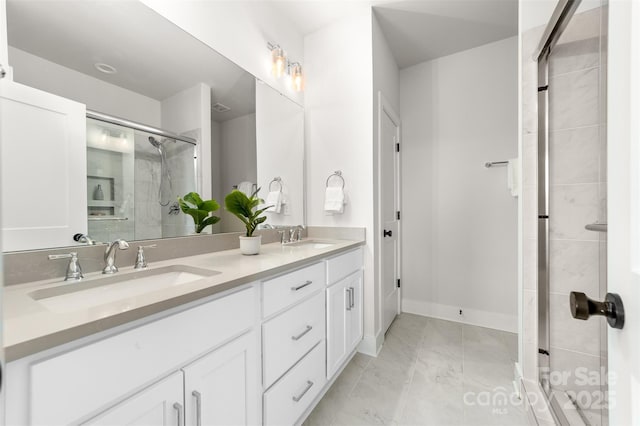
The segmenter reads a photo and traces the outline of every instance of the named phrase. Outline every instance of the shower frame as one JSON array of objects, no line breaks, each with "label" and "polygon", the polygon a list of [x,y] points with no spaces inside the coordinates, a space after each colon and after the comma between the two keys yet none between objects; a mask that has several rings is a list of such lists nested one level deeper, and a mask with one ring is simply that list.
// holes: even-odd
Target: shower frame
[{"label": "shower frame", "polygon": [[550,291],[549,208],[549,60],[551,52],[579,6],[582,0],[560,0],[557,5],[543,34],[532,59],[538,63],[537,72],[538,139],[537,172],[538,195],[537,210],[537,233],[538,241],[537,256],[538,336],[538,360],[539,382],[549,401],[552,406],[552,412],[561,425],[569,425],[569,421],[565,418],[559,403],[553,396],[549,378],[550,370],[550,315],[549,311]]}]

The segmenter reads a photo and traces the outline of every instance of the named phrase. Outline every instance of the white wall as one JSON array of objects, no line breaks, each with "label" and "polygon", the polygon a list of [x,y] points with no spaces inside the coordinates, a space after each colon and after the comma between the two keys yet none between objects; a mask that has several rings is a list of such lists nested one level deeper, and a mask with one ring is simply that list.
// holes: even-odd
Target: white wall
[{"label": "white wall", "polygon": [[401,102],[400,110],[403,122],[402,179],[403,242],[402,247],[403,311],[456,320],[494,328],[516,331],[517,302],[517,199],[512,197],[507,188],[506,167],[484,169],[485,161],[506,160],[517,156],[518,124],[518,56],[517,38],[514,37],[407,68],[400,72]]},{"label": "white wall", "polygon": [[[305,107],[305,116],[307,219],[310,226],[329,226],[366,227],[364,300],[365,312],[364,328],[366,352],[375,352],[376,318],[375,301],[377,297],[374,284],[373,253],[373,153],[372,44],[371,11],[365,14],[346,19],[306,36],[304,45],[306,70]],[[342,170],[349,201],[342,215],[326,216],[323,210],[326,177],[337,170]]]},{"label": "white wall", "polygon": [[[267,212],[267,223],[273,225],[293,225],[304,224],[304,182],[302,178],[304,174],[304,109],[265,84],[256,84],[256,156],[261,159],[257,164],[257,184],[261,189],[260,196],[265,199],[271,187],[274,191],[281,191],[284,204],[279,213]],[[282,182],[270,184],[275,177],[280,177]]]},{"label": "white wall", "polygon": [[199,83],[162,101],[161,106],[162,128],[178,134],[190,136],[198,141],[197,154],[199,162],[197,171],[198,191],[204,200],[211,198],[211,107],[211,90],[209,86]]},{"label": "white wall", "polygon": [[46,60],[21,50],[9,46],[9,55],[14,74],[14,81],[54,94],[86,104],[88,109],[146,124],[159,127],[161,123],[160,105],[159,101],[106,82]]},{"label": "white wall", "polygon": [[293,25],[266,1],[250,1],[150,0],[141,1],[252,74],[293,99],[302,105],[304,94],[292,91],[287,79],[276,79],[271,75],[270,54],[266,42],[279,43],[293,61],[301,62],[305,66],[303,54],[303,38]]},{"label": "white wall", "polygon": [[[257,179],[256,172],[257,167],[256,148],[256,114],[253,113],[220,123],[221,131],[221,149],[222,199],[218,201],[224,206],[224,196],[233,190],[233,186],[245,181],[255,183]],[[244,226],[240,220],[223,210],[221,214],[221,232],[227,232],[244,231]]]}]

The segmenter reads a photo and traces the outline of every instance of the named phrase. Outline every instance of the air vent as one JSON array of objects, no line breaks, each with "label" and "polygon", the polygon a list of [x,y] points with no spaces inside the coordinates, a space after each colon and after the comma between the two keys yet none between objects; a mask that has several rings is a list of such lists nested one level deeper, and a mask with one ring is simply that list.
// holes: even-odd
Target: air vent
[{"label": "air vent", "polygon": [[220,103],[217,103],[212,106],[212,108],[213,110],[220,113],[227,112],[231,110],[231,108],[225,105]]}]

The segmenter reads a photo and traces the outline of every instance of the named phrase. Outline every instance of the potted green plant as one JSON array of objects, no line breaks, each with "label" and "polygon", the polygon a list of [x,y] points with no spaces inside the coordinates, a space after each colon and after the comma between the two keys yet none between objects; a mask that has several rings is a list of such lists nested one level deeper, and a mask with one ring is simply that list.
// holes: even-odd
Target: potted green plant
[{"label": "potted green plant", "polygon": [[225,198],[225,208],[243,222],[246,228],[246,232],[245,236],[240,236],[240,249],[243,255],[254,255],[259,253],[261,242],[261,235],[255,236],[253,234],[259,224],[263,223],[268,217],[260,215],[271,206],[268,206],[261,209],[256,209],[259,204],[264,201],[256,196],[260,189],[259,188],[249,196],[243,192],[236,189],[229,193]]},{"label": "potted green plant", "polygon": [[215,216],[211,213],[218,210],[220,206],[215,199],[207,200],[203,200],[197,192],[190,192],[182,198],[178,197],[178,202],[182,212],[189,215],[193,218],[195,227],[195,232],[199,234],[208,226],[219,222],[220,217]]}]

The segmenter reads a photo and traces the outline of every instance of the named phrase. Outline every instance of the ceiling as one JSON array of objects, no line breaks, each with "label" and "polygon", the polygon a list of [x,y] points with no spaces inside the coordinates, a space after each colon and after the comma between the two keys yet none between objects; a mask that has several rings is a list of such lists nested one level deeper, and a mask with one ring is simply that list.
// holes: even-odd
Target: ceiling
[{"label": "ceiling", "polygon": [[[230,112],[220,113],[212,111],[212,119],[222,121],[255,112],[255,80],[253,76],[139,2],[112,0],[89,1],[49,0],[7,0],[7,12],[9,44],[14,47],[66,67],[160,101],[201,82],[212,87],[212,104],[219,102],[231,108]],[[98,62],[110,64],[119,71],[115,74],[105,74],[98,71],[93,65]]]},{"label": "ceiling", "polygon": [[385,1],[373,0],[296,0],[277,0],[272,2],[281,14],[285,15],[302,34],[309,34],[339,20],[365,12],[372,6],[399,67],[403,68],[444,56],[517,35],[518,15],[518,0],[389,0]]}]

